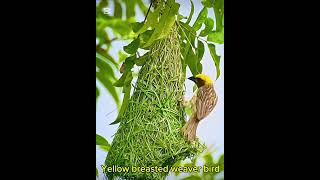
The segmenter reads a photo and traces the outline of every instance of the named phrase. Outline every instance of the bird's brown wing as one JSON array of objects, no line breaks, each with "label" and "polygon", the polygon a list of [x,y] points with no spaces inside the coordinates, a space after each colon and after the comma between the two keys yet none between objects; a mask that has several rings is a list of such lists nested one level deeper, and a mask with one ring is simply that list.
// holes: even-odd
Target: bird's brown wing
[{"label": "bird's brown wing", "polygon": [[213,88],[214,87],[200,87],[206,89],[199,90],[197,94],[197,116],[198,120],[201,120],[208,116],[215,106],[217,102],[218,98]]}]

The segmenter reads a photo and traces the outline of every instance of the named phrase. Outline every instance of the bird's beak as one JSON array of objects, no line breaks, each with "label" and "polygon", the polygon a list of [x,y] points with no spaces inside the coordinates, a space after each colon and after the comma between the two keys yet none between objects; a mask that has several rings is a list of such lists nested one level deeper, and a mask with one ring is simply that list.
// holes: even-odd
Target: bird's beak
[{"label": "bird's beak", "polygon": [[193,77],[189,77],[188,79],[196,83],[196,78],[192,76]]}]

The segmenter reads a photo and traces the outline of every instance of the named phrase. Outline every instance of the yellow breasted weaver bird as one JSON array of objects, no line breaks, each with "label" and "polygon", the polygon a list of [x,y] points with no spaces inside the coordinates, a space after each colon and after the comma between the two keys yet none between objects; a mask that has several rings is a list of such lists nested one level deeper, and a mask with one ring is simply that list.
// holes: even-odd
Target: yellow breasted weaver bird
[{"label": "yellow breasted weaver bird", "polygon": [[182,129],[182,133],[189,141],[193,141],[195,139],[196,135],[197,128],[200,121],[210,114],[210,113],[214,108],[217,102],[218,98],[214,89],[213,82],[213,81],[209,76],[202,74],[198,74],[198,75],[187,78],[192,81],[197,85],[198,89],[197,90],[194,94],[191,100],[187,101],[183,100],[183,105],[192,108],[192,114],[189,120],[184,126]]}]

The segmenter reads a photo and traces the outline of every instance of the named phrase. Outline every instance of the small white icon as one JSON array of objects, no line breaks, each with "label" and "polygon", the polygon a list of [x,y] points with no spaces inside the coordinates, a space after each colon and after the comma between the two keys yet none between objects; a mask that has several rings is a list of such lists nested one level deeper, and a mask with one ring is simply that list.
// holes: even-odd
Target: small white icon
[{"label": "small white icon", "polygon": [[103,13],[106,14],[110,14],[110,9],[108,7],[104,7],[106,8],[103,8]]}]

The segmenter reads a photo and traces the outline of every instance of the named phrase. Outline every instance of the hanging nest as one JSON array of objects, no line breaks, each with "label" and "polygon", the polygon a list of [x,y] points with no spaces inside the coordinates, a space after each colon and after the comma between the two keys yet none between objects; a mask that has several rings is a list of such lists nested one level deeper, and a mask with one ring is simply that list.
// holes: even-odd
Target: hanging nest
[{"label": "hanging nest", "polygon": [[[171,167],[177,161],[192,157],[198,154],[204,149],[204,145],[200,144],[198,140],[191,143],[184,138],[181,133],[181,129],[185,123],[185,113],[182,105],[181,100],[184,95],[184,89],[185,75],[182,69],[181,56],[177,28],[175,24],[169,35],[165,38],[155,43],[150,50],[149,57],[145,64],[141,69],[139,73],[136,85],[128,106],[124,113],[118,130],[114,137],[111,147],[106,160],[106,166],[110,167],[114,166],[123,167],[156,167]],[[169,173],[149,173],[133,172],[129,171],[128,173],[116,172],[106,174],[109,179],[119,178],[120,179],[164,179]]]}]

